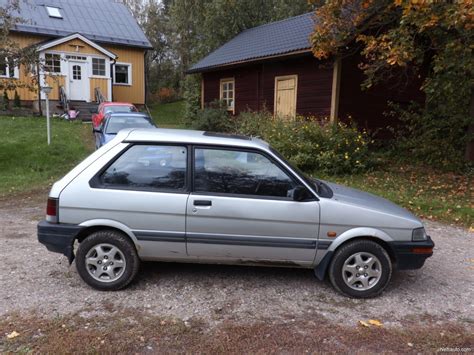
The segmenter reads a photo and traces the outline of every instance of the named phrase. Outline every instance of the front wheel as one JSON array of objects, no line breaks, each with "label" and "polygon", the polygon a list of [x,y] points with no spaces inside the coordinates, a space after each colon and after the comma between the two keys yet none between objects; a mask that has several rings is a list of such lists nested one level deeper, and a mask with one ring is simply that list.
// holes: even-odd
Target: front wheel
[{"label": "front wheel", "polygon": [[346,244],[336,251],[329,268],[329,277],[332,284],[339,292],[347,296],[358,298],[367,298],[374,297],[381,294],[390,281],[392,270],[392,264],[389,256],[384,248],[377,243],[369,240],[357,240]]},{"label": "front wheel", "polygon": [[96,289],[106,291],[118,290],[127,286],[135,277],[138,271],[139,265],[139,259],[135,247],[131,241],[120,233],[115,231],[108,230],[104,230],[93,233],[80,243],[77,253],[76,260],[76,266],[79,274],[86,283]]}]

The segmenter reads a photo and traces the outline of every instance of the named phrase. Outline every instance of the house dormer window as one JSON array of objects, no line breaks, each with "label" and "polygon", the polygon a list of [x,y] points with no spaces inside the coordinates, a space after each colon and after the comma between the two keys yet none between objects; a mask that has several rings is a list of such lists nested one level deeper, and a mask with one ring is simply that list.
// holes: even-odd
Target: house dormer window
[{"label": "house dormer window", "polygon": [[56,7],[48,6],[46,6],[46,9],[48,13],[49,17],[62,19],[63,17],[61,13],[60,8]]}]

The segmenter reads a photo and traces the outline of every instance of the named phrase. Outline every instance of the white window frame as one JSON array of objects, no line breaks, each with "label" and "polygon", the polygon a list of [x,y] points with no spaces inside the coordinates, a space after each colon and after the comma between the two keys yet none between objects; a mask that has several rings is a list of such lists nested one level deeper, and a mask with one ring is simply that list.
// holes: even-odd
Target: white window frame
[{"label": "white window frame", "polygon": [[[230,77],[228,78],[224,78],[220,79],[219,90],[220,94],[219,95],[220,100],[225,102],[226,104],[227,111],[232,111],[230,112],[235,113],[235,93],[236,95],[235,79],[234,77]],[[232,103],[231,107],[228,103],[228,99],[229,101],[228,93],[231,91],[227,89],[227,98],[224,99],[223,95],[224,93],[224,84],[226,84],[227,83],[231,83],[233,84],[232,95]]]},{"label": "white window frame", "polygon": [[[64,61],[63,54],[56,52],[45,52],[43,57],[44,63],[44,72],[49,74],[52,75],[63,75],[63,73],[62,62]],[[46,64],[46,56],[49,55],[55,55],[59,56],[59,72],[49,71],[49,69],[47,65]]]},{"label": "white window frame", "polygon": [[48,16],[52,18],[63,19],[62,12],[61,14],[61,9],[58,7],[45,5]]},{"label": "white window frame", "polygon": [[[117,61],[113,67],[113,83],[114,85],[123,86],[132,86],[132,64],[130,63],[118,62]],[[128,66],[128,83],[116,83],[116,77],[115,75],[116,65]]]},{"label": "white window frame", "polygon": [[[91,77],[98,78],[109,78],[108,73],[108,61],[106,58],[93,56],[91,58]],[[105,72],[104,75],[102,75],[94,74],[94,59],[99,60],[103,60],[104,62],[104,68]],[[115,76],[115,73],[114,74]]]},{"label": "white window frame", "polygon": [[5,58],[5,66],[6,72],[4,75],[0,74],[0,78],[5,79],[19,79],[19,69],[18,65],[15,65],[13,69],[13,76],[10,76],[10,65],[8,58]]}]

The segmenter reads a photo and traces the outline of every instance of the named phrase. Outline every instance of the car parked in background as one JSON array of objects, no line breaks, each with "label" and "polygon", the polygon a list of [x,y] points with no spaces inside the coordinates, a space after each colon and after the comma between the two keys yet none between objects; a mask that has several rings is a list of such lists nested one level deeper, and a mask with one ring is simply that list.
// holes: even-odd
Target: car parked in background
[{"label": "car parked in background", "polygon": [[99,126],[92,129],[95,136],[96,149],[107,143],[115,137],[120,130],[128,128],[156,128],[156,126],[152,119],[147,114],[135,112],[131,113],[107,113]]},{"label": "car parked in background", "polygon": [[93,128],[98,127],[107,113],[125,113],[138,112],[138,109],[134,105],[130,103],[120,102],[102,102],[98,107],[97,111],[93,113],[92,118],[92,122]]},{"label": "car parked in background", "polygon": [[327,276],[338,291],[352,297],[366,298],[380,294],[389,283],[393,269],[418,269],[432,255],[434,244],[427,234],[421,221],[410,212],[380,197],[343,186],[308,177],[292,166],[277,152],[265,142],[256,138],[188,130],[154,129],[121,130],[114,140],[88,157],[52,187],[48,200],[46,220],[38,224],[38,239],[51,251],[65,254],[71,263],[75,257],[78,273],[87,284],[99,290],[116,290],[127,286],[138,273],[140,260],[218,263],[311,268],[321,281]]}]

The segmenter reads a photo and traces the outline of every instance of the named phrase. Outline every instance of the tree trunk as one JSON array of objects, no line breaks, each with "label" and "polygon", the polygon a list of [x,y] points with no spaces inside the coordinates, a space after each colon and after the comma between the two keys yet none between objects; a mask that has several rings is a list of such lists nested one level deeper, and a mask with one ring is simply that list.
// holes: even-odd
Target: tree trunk
[{"label": "tree trunk", "polygon": [[469,138],[467,142],[465,154],[465,160],[469,162],[474,161],[474,122],[472,122],[474,119],[474,91],[473,89],[471,96],[470,108],[470,112],[469,113],[471,118],[471,122],[468,128],[468,132],[467,133]]}]

